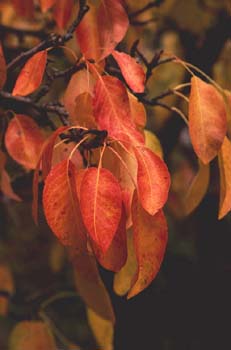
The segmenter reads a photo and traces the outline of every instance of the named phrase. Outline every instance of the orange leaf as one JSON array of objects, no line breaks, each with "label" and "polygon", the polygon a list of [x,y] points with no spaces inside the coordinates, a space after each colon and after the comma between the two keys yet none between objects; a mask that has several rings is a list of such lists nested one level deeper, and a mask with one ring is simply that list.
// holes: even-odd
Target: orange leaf
[{"label": "orange leaf", "polygon": [[113,288],[116,294],[120,296],[124,296],[130,290],[132,281],[137,269],[137,262],[134,249],[133,234],[132,229],[127,230],[127,251],[128,249],[127,256],[128,254],[126,263],[122,268],[120,271],[115,274],[114,279]]},{"label": "orange leaf", "polygon": [[40,4],[42,12],[45,12],[53,6],[57,0],[40,0]]},{"label": "orange leaf", "polygon": [[131,206],[133,195],[134,190],[136,186],[137,170],[138,164],[137,166],[137,161],[132,151],[126,149],[122,147],[122,144],[116,143],[111,144],[114,147],[106,148],[103,159],[103,166],[112,172],[119,182],[121,188],[122,194],[122,200],[125,207],[127,220],[126,227],[128,228],[132,225],[131,214]]},{"label": "orange leaf", "polygon": [[72,75],[66,90],[63,98],[63,102],[72,120],[75,121],[76,119],[76,110],[77,108],[76,103],[77,105],[76,99],[79,95],[87,92],[91,95],[93,95],[94,80],[91,74],[85,70],[81,70]]},{"label": "orange leaf", "polygon": [[7,77],[7,71],[6,64],[3,51],[2,48],[1,42],[0,45],[0,88],[1,90],[4,85]]},{"label": "orange leaf", "polygon": [[81,127],[90,128],[97,128],[97,125],[93,115],[92,101],[92,97],[88,92],[84,92],[76,97],[75,104],[76,102],[75,114],[71,119],[74,125],[83,126]]},{"label": "orange leaf", "polygon": [[59,28],[64,29],[67,24],[71,16],[72,11],[74,3],[73,0],[57,0],[54,7],[54,18]]},{"label": "orange leaf", "polygon": [[128,17],[124,8],[121,1],[115,0],[102,0],[99,8],[98,15],[98,23],[99,39],[101,46],[101,52],[100,59],[107,57],[113,50],[116,46],[124,37],[127,31],[129,26],[129,22]]},{"label": "orange leaf", "polygon": [[127,251],[126,228],[126,216],[125,211],[123,208],[121,215],[121,219],[118,228],[110,245],[106,253],[104,253],[93,243],[93,247],[95,255],[99,263],[106,269],[116,272],[120,270],[124,265],[126,263],[127,255]]},{"label": "orange leaf", "polygon": [[219,214],[218,218],[221,219],[231,210],[231,145],[230,141],[226,136],[223,143],[223,144],[219,153],[218,156],[220,175],[220,195]]},{"label": "orange leaf", "polygon": [[146,111],[144,105],[140,102],[138,100],[134,95],[129,92],[128,91],[128,95],[131,113],[132,118],[137,128],[143,130],[146,124]]},{"label": "orange leaf", "polygon": [[10,350],[50,350],[57,350],[56,346],[55,341],[49,329],[46,324],[40,321],[20,321],[15,327],[12,332],[10,336],[9,347]]},{"label": "orange leaf", "polygon": [[86,243],[85,230],[82,222],[76,188],[76,179],[77,175],[76,170],[72,162],[64,159],[62,162],[53,167],[46,179],[43,194],[43,207],[47,222],[53,232],[61,242],[64,245],[75,247],[79,251],[85,251],[86,247]]},{"label": "orange leaf", "polygon": [[133,91],[137,93],[141,93],[144,92],[145,84],[144,86],[145,80],[145,73],[141,65],[134,58],[129,55],[125,53],[114,50],[112,53],[112,55],[116,61],[119,66],[123,76],[128,85]]},{"label": "orange leaf", "polygon": [[89,1],[90,8],[81,21],[76,30],[76,36],[78,44],[82,53],[86,59],[93,59],[97,61],[100,57],[101,53],[101,45],[99,39],[99,32],[97,20],[98,7],[94,4],[94,0]]},{"label": "orange leaf", "polygon": [[82,182],[80,192],[80,205],[84,223],[91,237],[102,252],[106,252],[109,247],[118,228],[121,216],[122,196],[120,187],[118,182],[111,172],[106,169],[93,167],[86,170]]},{"label": "orange leaf", "polygon": [[205,165],[201,162],[199,160],[199,170],[197,174],[193,180],[183,200],[184,209],[185,211],[185,215],[188,215],[199,205],[206,193],[208,188],[210,175],[210,170],[209,165]]},{"label": "orange leaf", "polygon": [[167,199],[170,185],[170,176],[166,164],[155,154],[147,148],[143,147],[135,147],[134,150],[138,163],[138,171],[137,178],[138,194],[140,201],[144,209],[151,215],[156,214],[164,205]]},{"label": "orange leaf", "polygon": [[94,310],[95,312],[103,318],[112,321],[113,324],[115,320],[114,314],[109,295],[101,279],[97,266],[96,262],[94,257],[86,253],[84,254],[76,254],[71,250],[71,257],[73,265],[74,271],[75,283],[78,291],[80,295],[83,299],[87,306]]},{"label": "orange leaf", "polygon": [[118,43],[123,39],[127,31],[129,23],[128,21],[128,17],[121,2],[117,0],[101,0],[99,6],[95,6],[95,2],[90,3],[90,10],[85,16],[76,30],[77,40],[83,55],[88,59],[93,59],[97,61],[101,60],[110,54]]},{"label": "orange leaf", "polygon": [[60,134],[68,128],[67,126],[63,126],[54,131],[52,135],[48,138],[43,145],[34,173],[33,182],[33,192],[32,211],[32,215],[34,220],[37,225],[38,223],[38,194],[39,176],[39,172],[41,168],[42,170],[42,176],[44,181],[50,171],[52,164],[53,149],[55,144],[55,142],[59,134]]},{"label": "orange leaf", "polygon": [[44,138],[38,126],[30,117],[22,115],[16,115],[10,122],[7,129],[5,136],[5,143],[7,150],[12,158],[20,164],[29,169],[35,169],[37,164],[40,153],[44,140]]},{"label": "orange leaf", "polygon": [[42,81],[44,73],[46,67],[47,57],[47,52],[48,51],[44,50],[37,53],[30,58],[26,63],[22,69],[18,77],[13,90],[12,95],[18,95],[25,96],[34,92],[40,85]]},{"label": "orange leaf", "polygon": [[124,86],[121,81],[114,77],[110,76],[100,76],[96,84],[95,89],[95,93],[93,101],[93,110],[96,120],[98,124],[101,129],[106,129],[111,137],[113,137],[125,141],[131,140],[134,143],[144,143],[143,135],[136,129],[136,126],[132,118],[130,108],[127,92]]},{"label": "orange leaf", "polygon": [[164,214],[161,210],[153,216],[150,215],[143,209],[138,200],[137,194],[135,191],[132,207],[133,226],[134,234],[134,243],[138,266],[136,274],[134,278],[132,286],[128,294],[128,299],[136,295],[146,288],[153,280],[159,271],[164,255],[167,242],[167,225]]},{"label": "orange leaf", "polygon": [[53,151],[57,137],[63,132],[67,130],[69,128],[66,126],[61,126],[63,127],[59,127],[56,131],[54,131],[46,142],[46,144],[45,144],[41,155],[42,169],[42,176],[44,180],[50,171],[52,164]]},{"label": "orange leaf", "polygon": [[16,12],[19,16],[26,17],[31,19],[33,17],[34,11],[34,1],[32,0],[13,0],[13,4]]},{"label": "orange leaf", "polygon": [[226,110],[224,101],[222,97],[217,91],[213,85],[206,83],[197,77],[193,77],[191,80],[191,90],[189,100],[189,131],[193,147],[197,155],[202,161],[205,164],[209,163],[217,154],[223,142],[227,129]]}]

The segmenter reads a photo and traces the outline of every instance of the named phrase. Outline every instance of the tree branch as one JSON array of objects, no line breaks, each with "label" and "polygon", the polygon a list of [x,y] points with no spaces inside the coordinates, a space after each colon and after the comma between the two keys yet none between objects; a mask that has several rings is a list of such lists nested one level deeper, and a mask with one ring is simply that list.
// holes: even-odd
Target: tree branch
[{"label": "tree branch", "polygon": [[84,0],[85,1],[80,1],[80,8],[77,17],[74,21],[70,26],[67,31],[64,35],[59,35],[55,33],[51,33],[46,40],[44,40],[40,43],[31,49],[20,54],[7,65],[8,72],[13,70],[17,67],[22,65],[27,60],[35,54],[41,51],[46,49],[53,48],[64,45],[64,43],[70,40],[71,39],[76,28],[79,24],[86,13],[89,9],[90,8],[86,5],[86,1]]}]

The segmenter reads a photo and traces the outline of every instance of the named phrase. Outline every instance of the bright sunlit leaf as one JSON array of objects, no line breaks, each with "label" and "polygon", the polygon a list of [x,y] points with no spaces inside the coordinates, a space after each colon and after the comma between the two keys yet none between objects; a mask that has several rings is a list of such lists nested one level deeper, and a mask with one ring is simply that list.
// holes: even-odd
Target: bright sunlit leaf
[{"label": "bright sunlit leaf", "polygon": [[129,87],[136,93],[140,93],[144,92],[145,74],[145,73],[141,65],[134,58],[129,55],[125,53],[114,50],[112,53],[112,55],[116,61],[119,66],[123,76]]},{"label": "bright sunlit leaf", "polygon": [[79,44],[81,51],[86,58],[93,59],[97,61],[101,60],[110,54],[118,43],[123,39],[127,31],[129,23],[128,21],[128,17],[121,1],[115,0],[100,0],[99,5],[94,6],[96,2],[90,2],[90,10],[84,17],[80,24],[77,28],[76,32],[78,44]]},{"label": "bright sunlit leaf", "polygon": [[125,211],[123,208],[121,215],[121,217],[119,225],[112,241],[109,247],[106,252],[107,253],[103,253],[93,242],[93,247],[95,255],[99,263],[106,269],[116,272],[120,270],[124,265],[126,263],[127,255],[127,249],[126,226],[126,218]]},{"label": "bright sunlit leaf", "polygon": [[144,147],[135,147],[134,150],[138,163],[138,171],[137,178],[138,194],[140,201],[144,209],[151,215],[156,214],[164,205],[167,199],[170,185],[170,176],[167,167],[162,159],[161,159],[149,149]]},{"label": "bright sunlit leaf", "polygon": [[118,228],[121,217],[122,198],[120,186],[118,182],[111,172],[106,169],[93,167],[86,170],[82,182],[80,192],[80,203],[83,219],[86,227],[91,237],[95,242],[100,250],[104,253],[108,249]]},{"label": "bright sunlit leaf", "polygon": [[72,162],[64,159],[62,162],[53,167],[46,179],[43,194],[43,207],[47,222],[53,232],[58,238],[63,245],[75,247],[79,251],[84,251],[86,247],[85,229],[82,223],[77,194],[76,183],[76,169]]},{"label": "bright sunlit leaf", "polygon": [[191,80],[191,90],[189,100],[189,131],[193,147],[197,155],[201,160],[205,164],[209,163],[217,154],[223,142],[226,133],[227,127],[226,112],[225,103],[222,97],[218,92],[213,85],[206,83],[199,78],[194,76]]},{"label": "bright sunlit leaf", "polygon": [[47,52],[48,51],[44,50],[37,53],[30,58],[26,63],[20,72],[19,76],[18,77],[13,90],[12,93],[14,96],[17,95],[25,96],[34,92],[41,84],[46,66],[47,58]]},{"label": "bright sunlit leaf", "polygon": [[143,136],[136,128],[136,126],[132,118],[131,113],[127,92],[124,86],[121,81],[114,77],[108,76],[99,77],[95,87],[95,93],[93,101],[93,110],[95,118],[98,123],[99,127],[108,131],[109,135],[115,138],[125,141],[131,140],[135,143],[144,143]]}]

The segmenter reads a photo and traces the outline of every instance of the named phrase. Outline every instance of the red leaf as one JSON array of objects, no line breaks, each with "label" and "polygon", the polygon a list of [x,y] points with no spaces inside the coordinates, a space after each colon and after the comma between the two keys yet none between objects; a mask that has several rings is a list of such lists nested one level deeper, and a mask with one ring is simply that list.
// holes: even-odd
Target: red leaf
[{"label": "red leaf", "polygon": [[128,85],[133,91],[137,93],[141,93],[144,92],[145,84],[144,86],[145,80],[145,73],[142,67],[134,58],[129,55],[125,53],[116,51],[115,50],[111,53],[119,66],[123,76]]},{"label": "red leaf", "polygon": [[116,0],[102,0],[97,8],[94,3],[95,2],[90,3],[90,11],[86,14],[78,27],[77,26],[76,32],[78,43],[83,54],[88,59],[93,59],[97,61],[101,60],[110,54],[118,43],[123,39],[127,31],[129,23],[128,21],[128,17],[120,1]]},{"label": "red leaf", "polygon": [[107,57],[113,50],[116,46],[124,37],[128,29],[129,23],[128,17],[124,8],[121,1],[115,0],[102,0],[99,8],[98,15],[99,40],[101,45],[101,54],[100,59]]},{"label": "red leaf", "polygon": [[83,225],[79,208],[79,204],[76,187],[76,179],[77,175],[76,170],[72,162],[64,159],[62,162],[53,167],[46,179],[43,194],[43,207],[47,222],[53,232],[61,242],[64,245],[75,247],[79,251],[86,251],[86,244],[85,229]]},{"label": "red leaf", "polygon": [[222,97],[212,85],[206,83],[197,77],[194,76],[191,80],[191,90],[189,100],[189,131],[193,147],[197,155],[202,161],[205,164],[209,163],[217,154],[223,142],[227,129],[226,110],[224,101]]},{"label": "red leaf", "polygon": [[46,142],[43,151],[41,155],[41,161],[42,175],[43,179],[45,179],[50,171],[52,164],[53,151],[57,137],[63,132],[67,130],[69,128],[66,126],[62,126],[64,127],[60,127],[55,131],[52,134]]},{"label": "red leaf", "polygon": [[4,85],[7,77],[7,71],[6,64],[3,51],[2,48],[1,42],[0,45],[0,88],[1,90]]},{"label": "red leaf", "polygon": [[73,0],[57,0],[55,4],[54,11],[54,18],[59,28],[64,29],[67,24],[71,16],[71,15],[73,8],[74,5]]},{"label": "red leaf", "polygon": [[48,51],[44,50],[37,53],[30,58],[26,63],[22,69],[19,75],[15,84],[15,86],[12,93],[14,96],[17,95],[25,96],[32,93],[33,92],[39,87],[42,81],[44,73],[46,67],[47,57],[47,52]]},{"label": "red leaf", "polygon": [[34,1],[32,0],[13,0],[13,4],[16,12],[19,16],[30,18],[33,17],[34,11]]},{"label": "red leaf", "polygon": [[108,170],[112,172],[119,182],[121,189],[122,193],[122,197],[123,203],[125,207],[127,220],[126,227],[128,228],[132,225],[131,214],[131,206],[133,195],[134,190],[136,186],[137,170],[138,166],[137,161],[132,151],[126,149],[126,147],[121,147],[124,145],[117,143],[113,143],[111,147],[106,149],[103,158],[103,167],[107,168]]},{"label": "red leaf", "polygon": [[10,122],[7,129],[5,136],[5,143],[7,150],[12,158],[20,164],[27,168],[31,169],[35,169],[37,164],[41,149],[44,142],[44,138],[38,126],[30,117],[22,115],[16,115]]},{"label": "red leaf", "polygon": [[137,128],[143,130],[146,124],[146,111],[144,105],[140,102],[138,100],[134,95],[128,92],[128,95],[131,113],[132,118]]},{"label": "red leaf", "polygon": [[74,273],[76,286],[79,293],[88,307],[92,308],[95,312],[105,319],[110,320],[114,323],[115,319],[113,309],[111,303],[110,298],[104,285],[99,274],[96,262],[94,257],[88,254],[76,254],[71,251],[73,267],[74,267]]},{"label": "red leaf", "polygon": [[138,265],[137,271],[134,277],[133,283],[128,295],[128,298],[135,296],[143,290],[150,284],[157,274],[160,268],[164,255],[167,242],[167,225],[164,214],[161,210],[153,216],[150,215],[143,209],[138,200],[137,194],[135,191],[132,207],[134,238],[135,249]]},{"label": "red leaf", "polygon": [[219,215],[219,219],[222,219],[231,209],[231,145],[230,141],[226,136],[223,143],[223,144],[219,153],[218,156],[220,175],[220,194]]},{"label": "red leaf", "polygon": [[138,171],[137,178],[138,194],[140,201],[144,209],[151,215],[156,214],[164,205],[167,199],[170,185],[170,176],[167,167],[163,161],[155,154],[150,150],[144,147],[135,147],[134,150],[138,163]]},{"label": "red leaf", "polygon": [[129,140],[135,143],[143,143],[144,141],[143,135],[136,129],[136,126],[131,116],[130,106],[126,90],[121,81],[114,77],[108,76],[100,76],[96,84],[95,89],[95,93],[93,101],[93,110],[95,117],[100,129],[106,129],[111,137],[125,141],[125,142]]},{"label": "red leaf", "polygon": [[57,0],[40,0],[40,4],[42,12],[45,12],[49,9],[54,5],[56,1],[59,1]]},{"label": "red leaf", "polygon": [[126,216],[125,211],[123,208],[121,215],[121,219],[118,228],[110,245],[106,253],[104,253],[93,243],[94,252],[99,263],[106,269],[116,272],[120,270],[124,265],[126,263],[127,255],[127,250],[126,227]]},{"label": "red leaf", "polygon": [[119,184],[115,177],[107,169],[91,167],[85,173],[82,182],[80,192],[80,203],[83,219],[86,227],[91,237],[99,247],[101,251],[105,252],[109,247],[118,228],[121,216],[122,196]]},{"label": "red leaf", "polygon": [[68,127],[64,126],[59,128],[58,128],[43,145],[40,155],[39,159],[34,172],[33,183],[33,192],[32,211],[32,215],[34,220],[37,225],[38,221],[38,216],[37,218],[38,210],[38,192],[39,176],[39,172],[41,168],[42,170],[42,176],[45,181],[45,177],[46,178],[50,171],[52,164],[53,149],[55,144],[55,142],[59,134],[68,129]]}]

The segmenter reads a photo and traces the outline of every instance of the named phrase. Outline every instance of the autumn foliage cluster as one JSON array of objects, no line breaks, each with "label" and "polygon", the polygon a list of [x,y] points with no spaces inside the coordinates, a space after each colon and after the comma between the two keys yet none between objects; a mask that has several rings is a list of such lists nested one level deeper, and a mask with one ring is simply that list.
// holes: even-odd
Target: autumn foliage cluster
[{"label": "autumn foliage cluster", "polygon": [[[122,46],[118,46],[124,38],[129,26],[128,7],[133,1],[115,0],[89,1],[88,5],[83,1],[76,3],[72,0],[41,0],[34,4],[33,0],[12,0],[13,9],[19,16],[32,18],[36,11],[50,14],[55,22],[59,39],[44,46],[39,43],[18,63],[20,67],[12,91],[6,91],[5,85],[11,74],[12,62],[5,63],[4,44],[0,50],[0,102],[10,118],[4,134],[4,146],[0,154],[1,190],[6,196],[17,201],[22,200],[12,189],[9,175],[4,167],[9,156],[26,170],[34,170],[32,211],[35,222],[39,225],[38,206],[42,184],[42,204],[46,220],[51,230],[66,248],[75,271],[78,291],[92,313],[92,318],[97,317],[114,322],[114,316],[109,297],[98,272],[97,262],[104,268],[115,272],[114,287],[116,293],[130,298],[138,294],[151,283],[159,271],[164,255],[167,242],[167,225],[163,209],[168,197],[170,185],[170,175],[163,158],[160,144],[156,136],[145,129],[146,121],[145,104],[152,105],[152,100],[147,100],[145,88],[150,72],[148,63],[137,49],[133,54],[121,51]],[[170,93],[190,88],[189,96],[181,94],[188,104],[188,118],[180,110],[176,111],[188,125],[191,142],[198,161],[198,172],[182,201],[182,210],[189,215],[203,199],[209,185],[209,163],[218,156],[220,176],[220,197],[219,218],[223,218],[231,209],[231,146],[230,141],[231,95],[195,67],[175,56],[165,52],[160,55],[159,60],[170,59],[190,73],[191,80],[172,89]],[[69,79],[59,101],[55,103],[39,104],[39,93],[43,97],[51,88],[55,77],[47,72],[50,62],[49,56],[53,49],[60,46],[73,64],[67,72]],[[40,126],[33,114],[17,112],[17,106],[30,106],[48,120],[46,129]],[[63,40],[73,20],[73,13],[79,19],[69,32],[75,41],[71,48],[66,45],[67,39]],[[113,62],[115,69],[107,72],[106,67],[108,61]],[[57,114],[57,120],[53,123],[49,113]],[[5,108],[4,100],[11,101],[13,106]]]}]

